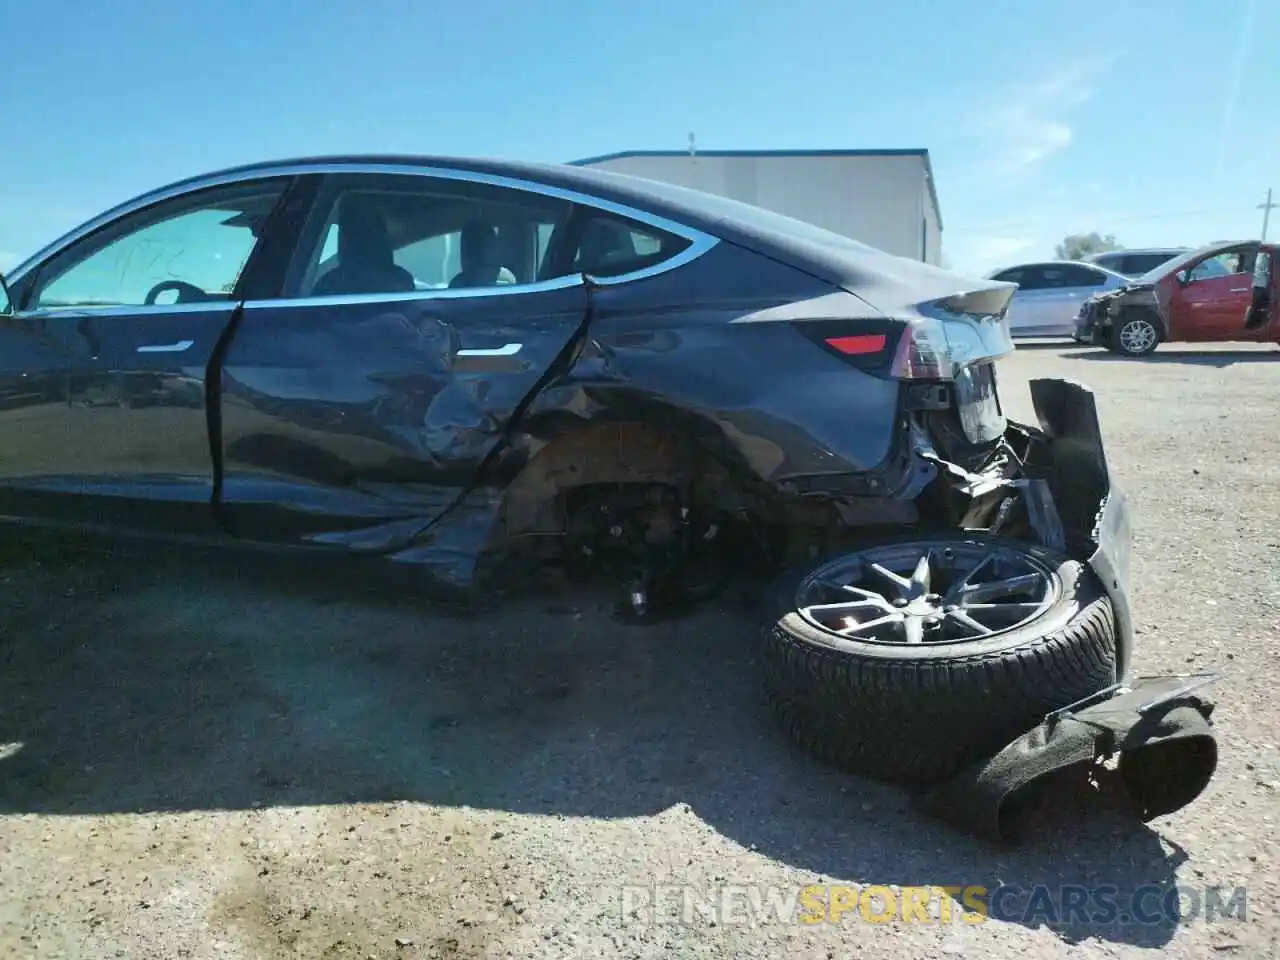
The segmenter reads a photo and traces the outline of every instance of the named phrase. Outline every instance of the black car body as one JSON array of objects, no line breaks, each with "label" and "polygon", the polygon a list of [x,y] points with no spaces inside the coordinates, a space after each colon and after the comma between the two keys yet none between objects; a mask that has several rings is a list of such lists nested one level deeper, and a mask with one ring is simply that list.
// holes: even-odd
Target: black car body
[{"label": "black car body", "polygon": [[808,552],[864,530],[969,529],[1016,531],[1087,559],[1111,593],[1125,650],[1129,635],[1125,587],[1128,527],[1123,497],[1110,480],[1088,391],[1056,380],[1033,384],[1040,428],[1006,421],[996,388],[995,361],[1013,349],[1003,315],[1014,285],[962,278],[750,206],[649,181],[572,167],[433,158],[337,157],[253,165],[186,180],[122,204],[39,252],[8,276],[10,307],[0,323],[0,514],[27,523],[343,551],[410,563],[459,588],[474,583],[480,559],[519,539],[575,536],[588,489],[622,497],[589,509],[614,535],[640,511],[646,544],[703,506],[777,532],[790,551]]}]

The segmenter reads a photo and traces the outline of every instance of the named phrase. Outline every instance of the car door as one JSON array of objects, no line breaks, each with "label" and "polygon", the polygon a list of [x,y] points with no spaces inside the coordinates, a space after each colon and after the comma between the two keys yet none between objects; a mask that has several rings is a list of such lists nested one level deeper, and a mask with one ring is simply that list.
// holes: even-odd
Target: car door
[{"label": "car door", "polygon": [[216,348],[239,307],[237,288],[273,214],[291,182],[286,178],[270,178],[200,189],[148,202],[88,229],[14,280],[14,312],[4,320],[0,428],[0,501],[11,515],[72,524],[174,532],[212,532],[215,467],[210,444],[206,373]]},{"label": "car door", "polygon": [[[1065,279],[1059,265],[1050,263],[1027,264],[1017,269],[1019,286],[1010,307],[1010,328],[1014,337],[1029,338],[1069,335],[1073,325],[1063,332],[1061,321],[1064,300],[1060,288]],[[1012,271],[1007,271],[994,278],[999,280]]]},{"label": "car door", "polygon": [[1251,281],[1250,303],[1242,326],[1244,338],[1252,340],[1276,340],[1275,288],[1277,284],[1274,267],[1275,249],[1261,246],[1256,254]]},{"label": "car door", "polygon": [[1108,274],[1083,264],[1063,263],[1050,263],[1041,266],[1042,288],[1037,301],[1036,335],[1054,337],[1071,336],[1082,302],[1105,286]]},{"label": "car door", "polygon": [[991,276],[993,280],[1018,284],[1018,288],[1011,297],[1006,313],[1006,317],[1011,335],[1018,338],[1032,335],[1036,324],[1035,313],[1039,279],[1039,275],[1036,266],[1008,268]]},{"label": "car door", "polygon": [[221,377],[223,482],[219,511],[231,532],[253,540],[377,552],[394,550],[425,530],[469,489],[525,402],[564,359],[586,324],[589,299],[582,266],[569,257],[570,238],[584,230],[572,201],[528,189],[439,175],[352,173],[327,177],[277,300],[247,303],[223,361]]},{"label": "car door", "polygon": [[1241,244],[1209,255],[1189,264],[1166,284],[1161,285],[1161,292],[1167,301],[1163,304],[1170,329],[1170,339],[1193,342],[1247,340],[1243,320],[1250,308],[1253,264],[1258,244]]}]

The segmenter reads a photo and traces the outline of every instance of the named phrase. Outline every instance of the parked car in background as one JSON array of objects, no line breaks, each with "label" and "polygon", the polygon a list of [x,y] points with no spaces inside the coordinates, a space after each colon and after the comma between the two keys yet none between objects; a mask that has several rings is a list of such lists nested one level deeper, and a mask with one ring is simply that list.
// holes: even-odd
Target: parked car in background
[{"label": "parked car in background", "polygon": [[1016,338],[1053,337],[1069,337],[1073,335],[1081,304],[1092,295],[1121,288],[1129,279],[1106,268],[1077,261],[1046,261],[1003,268],[988,275],[988,279],[1019,284],[1007,312],[1010,333]]},{"label": "parked car in background", "polygon": [[1276,321],[1272,306],[1280,293],[1274,265],[1280,245],[1251,242],[1218,244],[1190,252],[1166,262],[1123,289],[1091,297],[1081,308],[1074,339],[1103,346],[1129,356],[1149,355],[1161,342],[1260,341],[1280,342],[1280,325]]},{"label": "parked car in background", "polygon": [[1117,250],[1089,255],[1083,258],[1087,262],[1092,263],[1130,278],[1137,278],[1171,260],[1188,252],[1186,246],[1175,248],[1152,248]]}]

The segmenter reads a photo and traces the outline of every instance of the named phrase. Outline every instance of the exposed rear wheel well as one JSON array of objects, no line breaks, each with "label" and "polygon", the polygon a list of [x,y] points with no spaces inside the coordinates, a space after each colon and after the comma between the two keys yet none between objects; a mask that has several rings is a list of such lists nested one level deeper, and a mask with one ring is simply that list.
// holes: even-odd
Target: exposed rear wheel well
[{"label": "exposed rear wheel well", "polygon": [[501,533],[507,538],[564,533],[565,528],[564,495],[569,491],[588,486],[653,485],[674,487],[691,502],[715,505],[722,512],[762,518],[778,509],[761,483],[712,454],[700,440],[681,433],[632,422],[592,424],[557,437],[535,455],[507,487],[500,516]]},{"label": "exposed rear wheel well", "polygon": [[913,529],[920,519],[916,502],[887,498],[789,494],[757,476],[745,463],[733,463],[733,451],[716,450],[715,439],[698,430],[665,423],[660,427],[640,422],[590,423],[556,436],[524,464],[506,486],[489,545],[492,559],[538,557],[597,575],[637,570],[772,569],[828,551],[872,529]]}]

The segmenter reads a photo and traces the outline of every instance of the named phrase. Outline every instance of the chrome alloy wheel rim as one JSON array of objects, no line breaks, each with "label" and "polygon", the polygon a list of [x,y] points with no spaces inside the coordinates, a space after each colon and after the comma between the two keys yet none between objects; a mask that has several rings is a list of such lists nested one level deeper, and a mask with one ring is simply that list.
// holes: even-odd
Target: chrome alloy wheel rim
[{"label": "chrome alloy wheel rim", "polygon": [[1129,321],[1120,329],[1120,340],[1122,345],[1127,352],[1136,353],[1147,351],[1156,341],[1156,331],[1152,323],[1147,320],[1138,319]]},{"label": "chrome alloy wheel rim", "polygon": [[886,545],[846,554],[818,568],[803,580],[797,592],[796,612],[819,629],[856,641],[892,645],[960,643],[991,638],[1019,628],[1040,617],[1061,595],[1061,584],[1055,572],[1037,558],[1013,548],[972,541],[939,540]]}]

